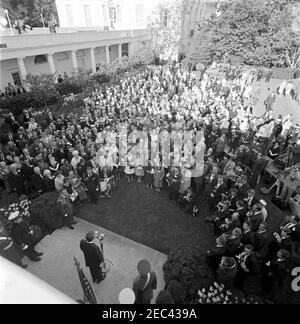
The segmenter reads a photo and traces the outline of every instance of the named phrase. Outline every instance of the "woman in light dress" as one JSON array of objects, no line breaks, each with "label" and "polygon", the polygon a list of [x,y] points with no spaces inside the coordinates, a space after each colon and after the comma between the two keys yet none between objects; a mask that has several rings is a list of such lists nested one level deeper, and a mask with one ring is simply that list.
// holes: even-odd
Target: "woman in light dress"
[{"label": "woman in light dress", "polygon": [[163,169],[160,165],[159,167],[155,167],[154,174],[154,186],[156,191],[159,193],[163,185],[163,181],[165,174],[164,167]]},{"label": "woman in light dress", "polygon": [[134,182],[135,168],[134,163],[135,163],[133,155],[130,151],[128,154],[128,158],[126,166],[124,171],[128,181],[128,183]]},{"label": "woman in light dress", "polygon": [[191,187],[191,180],[192,174],[190,168],[190,166],[186,164],[186,165],[183,166],[181,170],[182,178],[182,179],[179,192],[182,194],[189,188]]}]

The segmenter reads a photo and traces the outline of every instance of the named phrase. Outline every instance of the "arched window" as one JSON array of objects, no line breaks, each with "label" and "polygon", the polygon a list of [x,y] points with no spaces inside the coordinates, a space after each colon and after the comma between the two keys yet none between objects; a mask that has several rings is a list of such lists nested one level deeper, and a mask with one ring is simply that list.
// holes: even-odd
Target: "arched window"
[{"label": "arched window", "polygon": [[34,64],[40,64],[47,63],[47,57],[44,55],[37,55],[34,60]]}]

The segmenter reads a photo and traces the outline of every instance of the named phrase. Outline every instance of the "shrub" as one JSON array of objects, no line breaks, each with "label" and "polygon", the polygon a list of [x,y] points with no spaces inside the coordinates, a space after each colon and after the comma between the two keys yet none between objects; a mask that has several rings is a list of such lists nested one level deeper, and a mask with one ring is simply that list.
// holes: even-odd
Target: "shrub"
[{"label": "shrub", "polygon": [[172,297],[175,302],[175,304],[184,304],[186,297],[186,292],[185,288],[179,281],[175,280],[171,280],[168,284],[167,289],[170,293]]},{"label": "shrub", "polygon": [[55,85],[56,89],[60,96],[66,96],[70,94],[77,94],[82,92],[84,90],[77,84],[67,80],[63,82]]},{"label": "shrub", "polygon": [[[0,101],[0,110],[8,110],[14,114],[16,116],[17,116],[21,115],[24,109],[28,109],[31,107],[35,107],[33,108],[38,109],[44,107],[44,104],[36,101],[34,97],[32,92],[27,92],[29,93],[22,94],[12,98],[2,99]],[[52,97],[47,100],[47,104],[50,105],[54,104],[58,102],[58,97],[54,96],[56,97]]]},{"label": "shrub", "polygon": [[31,217],[32,223],[41,227],[45,227],[50,230],[54,230],[59,228],[63,226],[63,219],[64,215],[62,210],[57,202],[58,198],[58,194],[55,192],[53,193],[47,193],[40,196],[33,201],[30,210]]},{"label": "shrub", "polygon": [[193,245],[188,246],[179,246],[175,251],[171,252],[166,262],[163,267],[164,274],[164,278],[167,285],[173,280],[177,281],[184,286],[187,295],[184,302],[189,302],[195,299],[198,290],[200,289],[207,288],[211,286],[214,280],[214,275],[212,269],[208,265],[206,259],[205,251],[201,250],[201,247]]},{"label": "shrub", "polygon": [[156,299],[155,304],[158,305],[162,305],[175,304],[175,303],[170,292],[167,290],[164,290],[160,291]]}]

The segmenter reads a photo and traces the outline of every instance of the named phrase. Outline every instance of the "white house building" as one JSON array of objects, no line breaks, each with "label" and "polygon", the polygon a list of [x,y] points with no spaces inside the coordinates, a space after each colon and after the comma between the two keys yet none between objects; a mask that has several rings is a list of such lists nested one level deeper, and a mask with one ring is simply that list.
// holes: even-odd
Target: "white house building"
[{"label": "white house building", "polygon": [[147,17],[151,15],[154,8],[161,0],[153,0],[149,1],[141,0],[56,0],[56,5],[61,27],[87,27],[96,26],[112,30],[141,29],[147,28]]},{"label": "white house building", "polygon": [[28,73],[35,74],[49,73],[54,74],[70,74],[78,69],[96,71],[96,63],[110,63],[123,56],[131,56],[139,49],[141,45],[151,41],[151,37],[146,28],[147,24],[147,16],[159,0],[150,1],[132,0],[56,0],[60,24],[56,34],[50,34],[48,28],[37,28],[27,34],[18,35],[11,33],[9,29],[0,33],[0,89],[4,90],[8,83],[17,84],[24,81]]}]

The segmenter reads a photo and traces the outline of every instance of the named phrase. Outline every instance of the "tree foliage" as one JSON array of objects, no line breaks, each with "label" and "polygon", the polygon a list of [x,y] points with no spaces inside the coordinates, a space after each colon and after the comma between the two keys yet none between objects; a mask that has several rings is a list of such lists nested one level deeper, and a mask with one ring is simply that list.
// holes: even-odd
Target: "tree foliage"
[{"label": "tree foliage", "polygon": [[166,0],[158,4],[158,5],[154,10],[151,20],[149,22],[148,27],[151,33],[152,37],[152,43],[154,52],[157,57],[162,56],[166,59],[173,57],[178,55],[178,51],[180,40],[181,30],[182,0],[177,0],[173,1],[169,0]]},{"label": "tree foliage", "polygon": [[58,96],[58,93],[56,89],[54,80],[53,75],[47,74],[36,75],[28,74],[26,80],[30,87],[30,89],[33,95],[35,100],[40,103],[44,103],[45,106],[47,106],[47,101],[52,98]]},{"label": "tree foliage", "polygon": [[299,45],[300,44],[299,35],[293,26],[295,18],[293,12],[295,4],[292,0],[228,0],[221,3],[218,11],[219,15],[213,15],[201,29],[195,34],[195,41],[189,49],[188,56],[193,60],[197,60],[203,62],[215,60],[221,61],[228,57],[233,64],[247,64],[259,66],[263,65],[268,67],[277,66],[298,68],[300,63],[299,58],[300,54]]},{"label": "tree foliage", "polygon": [[1,16],[5,17],[4,11],[6,8],[9,12],[9,16],[12,23],[19,18],[23,19],[25,23],[33,27],[42,27],[42,20],[40,15],[43,14],[44,21],[46,25],[50,19],[52,14],[53,14],[57,21],[58,21],[57,9],[56,8],[55,0],[1,0],[0,11]]}]

